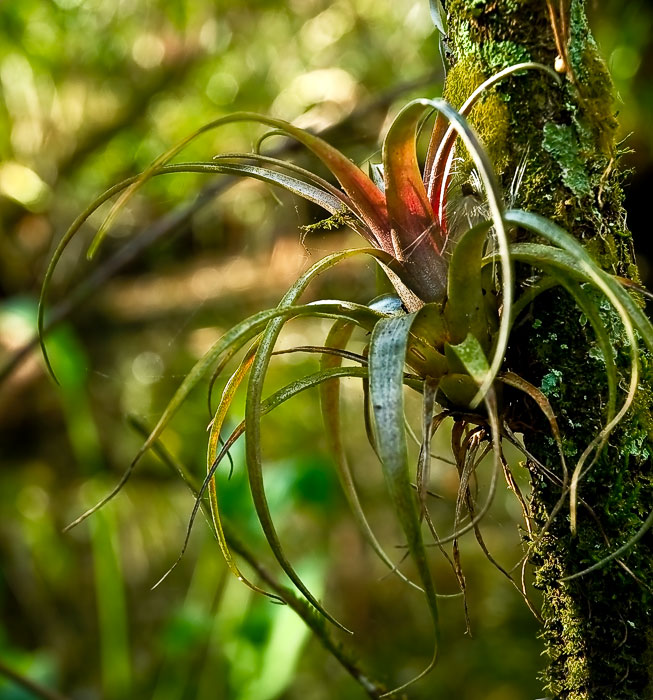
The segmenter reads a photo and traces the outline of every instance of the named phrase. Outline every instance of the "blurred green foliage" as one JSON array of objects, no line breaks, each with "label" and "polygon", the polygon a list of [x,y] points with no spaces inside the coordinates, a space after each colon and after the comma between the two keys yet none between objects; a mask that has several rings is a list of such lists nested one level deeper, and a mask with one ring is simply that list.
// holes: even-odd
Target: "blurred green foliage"
[{"label": "blurred green foliage", "polygon": [[[302,247],[298,227],[320,215],[287,196],[282,205],[259,183],[240,183],[194,213],[180,230],[124,267],[48,339],[61,390],[54,389],[37,355],[27,356],[0,385],[0,660],[10,667],[72,698],[225,698],[237,700],[361,698],[363,693],[288,610],[256,597],[229,576],[207,526],[199,521],[180,567],[154,592],[149,588],[177,558],[193,500],[182,483],[151,455],[118,498],[85,524],[63,536],[61,528],[112,487],[140,444],[126,422],[129,413],[152,425],[184,373],[220,332],[253,310],[273,305],[307,261],[333,248],[358,243],[344,233],[311,233]],[[164,149],[205,122],[238,108],[269,113],[320,130],[348,119],[329,138],[359,163],[375,153],[386,115],[414,94],[440,94],[441,62],[426,0],[169,1],[153,0],[24,0],[0,5],[0,363],[6,362],[33,334],[36,297],[46,258],[71,219],[104,188],[145,166]],[[382,571],[351,523],[325,450],[316,395],[301,395],[265,419],[266,485],[283,540],[306,579],[355,633],[350,642],[369,674],[391,685],[407,680],[426,664],[430,641],[419,597]],[[518,700],[539,695],[537,624],[513,588],[488,564],[472,540],[461,551],[468,583],[473,642],[467,638],[460,599],[445,602],[441,668],[409,692],[410,698],[455,697],[465,700]],[[653,149],[651,10],[647,3],[609,1],[593,7],[597,39],[609,61],[621,99],[620,119],[637,151],[626,162],[646,174]],[[135,198],[113,232],[106,258],[207,184],[197,176],[156,178]],[[369,516],[388,547],[399,542],[374,456],[356,447],[364,443],[358,385],[344,392],[349,446]],[[164,438],[167,448],[201,477],[208,416],[205,396],[197,394]],[[238,448],[233,479],[219,475],[225,513],[271,568],[250,501]],[[502,495],[486,525],[485,538],[499,560],[512,566],[520,557],[517,504]],[[325,279],[314,293],[365,301],[375,294],[371,268],[351,265]],[[214,153],[250,149],[260,132],[248,126],[231,125],[194,143],[184,158],[209,159]],[[86,263],[81,239],[67,254],[58,274],[53,304],[104,262]],[[272,382],[278,385],[316,367],[309,356],[279,356]],[[326,326],[297,322],[286,344],[323,342]],[[1,700],[31,697],[0,676]],[[443,561],[437,575],[441,591],[455,591],[454,577]],[[453,480],[443,464],[440,488],[451,500]],[[420,89],[410,83],[426,76]]]}]

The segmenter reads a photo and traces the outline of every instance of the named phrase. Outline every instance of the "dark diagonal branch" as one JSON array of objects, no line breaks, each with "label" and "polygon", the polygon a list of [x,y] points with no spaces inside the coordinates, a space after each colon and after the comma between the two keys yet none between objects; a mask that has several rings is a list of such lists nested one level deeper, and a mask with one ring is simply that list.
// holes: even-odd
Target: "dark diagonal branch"
[{"label": "dark diagonal branch", "polygon": [[46,687],[18,673],[0,660],[0,674],[2,675],[34,696],[43,700],[68,700],[63,696],[56,691]]}]

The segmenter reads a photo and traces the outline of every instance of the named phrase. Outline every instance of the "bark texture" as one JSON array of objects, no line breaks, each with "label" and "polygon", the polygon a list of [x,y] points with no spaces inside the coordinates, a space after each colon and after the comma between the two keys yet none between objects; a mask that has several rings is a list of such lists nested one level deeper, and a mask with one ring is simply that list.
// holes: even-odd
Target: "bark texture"
[{"label": "bark texture", "polygon": [[[507,200],[518,207],[550,217],[582,242],[601,266],[612,273],[636,279],[632,242],[625,221],[612,85],[608,72],[589,31],[583,0],[496,0],[448,0],[449,35],[446,42],[451,64],[444,96],[457,107],[483,79],[516,62],[535,61],[561,69],[561,87],[547,75],[533,71],[511,77],[489,92],[470,117],[487,146],[502,181]],[[653,507],[651,358],[643,354],[641,387],[634,409],[610,438],[610,443],[581,484],[580,496],[588,506],[579,508],[578,535],[570,534],[567,508],[560,513],[553,526],[533,550],[536,585],[543,592],[543,637],[548,663],[542,678],[548,696],[573,700],[643,700],[653,697],[651,678],[653,634],[653,536],[649,533],[620,560],[583,577],[564,584],[559,579],[589,566],[628,540],[637,531]],[[553,291],[541,296],[521,325],[508,357],[512,369],[542,388],[554,406],[563,431],[565,452],[571,467],[605,422],[606,387],[605,368],[590,327],[577,308],[562,292]],[[560,462],[547,428],[526,404],[512,418],[523,425],[527,447],[554,473],[561,475]],[[561,491],[532,464],[532,507],[541,525]],[[629,351],[619,324],[606,304],[605,321],[611,325],[616,357],[626,377]],[[513,188],[514,174],[523,162],[525,171],[519,189]],[[533,271],[517,269],[522,283]]]}]

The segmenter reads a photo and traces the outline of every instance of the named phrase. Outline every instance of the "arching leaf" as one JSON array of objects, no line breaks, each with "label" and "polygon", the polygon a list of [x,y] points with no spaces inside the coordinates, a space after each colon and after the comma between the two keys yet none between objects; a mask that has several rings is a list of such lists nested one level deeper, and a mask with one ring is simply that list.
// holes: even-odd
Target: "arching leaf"
[{"label": "arching leaf", "polygon": [[[223,391],[222,396],[211,425],[207,453],[207,471],[210,471],[218,452],[220,436],[225,419],[237,389],[245,378],[252,364],[257,346],[256,342],[245,356],[236,370],[231,376]],[[277,599],[277,595],[269,593],[250,581],[239,569],[231,553],[224,531],[218,505],[216,480],[214,476],[208,484],[210,509],[212,519],[217,540],[226,563],[233,575],[255,592]]]},{"label": "arching leaf", "polygon": [[[378,541],[363,510],[342,439],[340,412],[340,383],[337,377],[320,385],[320,395],[323,420],[330,450],[335,460],[339,479],[345,496],[359,528],[378,557],[394,572],[405,581],[413,585],[397,568]],[[352,323],[337,321],[332,327],[325,342],[328,347],[337,348],[345,348],[355,327]],[[324,354],[320,367],[323,371],[341,366],[341,357]]]},{"label": "arching leaf", "polygon": [[423,301],[443,301],[446,286],[446,263],[440,254],[444,243],[437,225],[425,190],[417,160],[416,145],[417,126],[427,107],[420,102],[411,102],[397,115],[390,128],[383,143],[383,167],[388,214],[393,233],[397,255],[415,280],[413,288]]},{"label": "arching leaf", "polygon": [[480,273],[489,230],[491,226],[491,222],[483,222],[466,231],[458,240],[451,257],[449,269],[447,301],[445,307],[445,314],[450,335],[450,342],[454,344],[462,342],[470,333],[487,349],[489,328],[481,274]]},{"label": "arching leaf", "polygon": [[390,232],[384,196],[365,173],[340,152],[322,139],[285,121],[250,112],[237,112],[220,118],[206,124],[182,140],[158,158],[124,191],[115,204],[98,232],[89,249],[89,256],[93,257],[119,212],[130,198],[154,173],[178,154],[190,143],[202,134],[226,124],[245,121],[256,122],[280,130],[296,139],[314,153],[336,177],[350,197],[361,217],[369,227],[377,241],[378,246],[391,251]]},{"label": "arching leaf", "polygon": [[420,520],[409,476],[406,438],[404,420],[402,378],[409,333],[416,314],[409,314],[380,320],[374,328],[370,343],[369,365],[370,381],[370,395],[376,428],[377,446],[392,503],[406,538],[409,552],[417,567],[427,600],[435,631],[435,647],[431,663],[418,677],[424,675],[434,666],[437,656],[439,633],[438,609],[436,591],[427,560],[421,532]]},{"label": "arching leaf", "polygon": [[[453,158],[456,138],[456,131],[451,125],[444,133],[437,123],[429,147],[429,153],[436,153],[428,158],[429,167],[425,174],[425,182],[429,199],[436,217],[442,220],[445,214],[445,200]],[[510,75],[529,70],[537,70],[547,73],[560,85],[560,76],[548,66],[534,62],[523,62],[508,67],[491,76],[475,89],[460,108],[459,112],[464,118],[470,113],[473,107],[488,89]]]},{"label": "arching leaf", "polygon": [[425,105],[429,105],[444,115],[463,142],[474,163],[485,189],[490,216],[494,231],[501,268],[503,297],[502,302],[503,309],[491,354],[488,373],[470,403],[470,408],[476,408],[492,385],[503,363],[506,352],[511,324],[510,311],[513,298],[513,275],[508,240],[503,218],[503,203],[501,193],[493,167],[486,152],[474,131],[462,116],[444,100],[416,100]]}]

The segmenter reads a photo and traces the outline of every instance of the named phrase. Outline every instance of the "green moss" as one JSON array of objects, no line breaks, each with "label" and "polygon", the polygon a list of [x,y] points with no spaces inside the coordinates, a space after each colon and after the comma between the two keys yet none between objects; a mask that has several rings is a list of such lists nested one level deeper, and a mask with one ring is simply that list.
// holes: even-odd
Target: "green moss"
[{"label": "green moss", "polygon": [[559,388],[562,381],[562,372],[553,368],[552,370],[543,377],[541,381],[540,388],[543,394],[548,397],[555,396],[559,396]]},{"label": "green moss", "polygon": [[475,105],[469,119],[476,129],[483,143],[486,147],[497,173],[502,173],[506,168],[509,156],[506,148],[506,144],[509,134],[509,113],[504,101],[495,93],[489,93],[484,99]]},{"label": "green moss", "polygon": [[302,232],[302,242],[308,234],[318,231],[329,231],[338,229],[343,227],[350,226],[353,222],[353,218],[344,210],[337,212],[326,218],[310,224],[302,225],[299,227]]},{"label": "green moss", "polygon": [[[485,146],[497,172],[501,173],[507,166],[509,154],[506,148],[510,128],[509,115],[508,109],[504,101],[496,91],[492,90],[487,93],[473,108],[468,118]],[[454,107],[459,108],[469,96],[487,77],[475,68],[475,60],[471,58],[465,58],[456,64],[452,69],[444,91],[444,96]],[[461,170],[465,171],[467,166],[471,167],[471,157],[461,150],[460,154],[463,158]]]},{"label": "green moss", "polygon": [[618,124],[614,115],[614,91],[610,74],[590,31],[584,9],[584,3],[579,0],[572,0],[570,8],[570,30],[569,57],[579,99],[575,99],[578,125],[582,125],[590,131],[594,143],[598,143],[603,154],[613,157],[615,150],[615,137]]},{"label": "green moss", "polygon": [[478,62],[475,57],[466,55],[458,61],[450,70],[443,91],[443,97],[458,110],[464,102],[478,85],[482,83],[486,76],[478,69]]},{"label": "green moss", "polygon": [[489,41],[480,45],[480,53],[483,60],[494,72],[518,63],[525,62],[531,60],[531,55],[524,47],[510,41],[499,41],[495,42]]},{"label": "green moss", "polygon": [[581,157],[581,150],[574,130],[571,126],[554,124],[549,122],[544,125],[542,146],[554,159],[560,167],[563,182],[577,198],[583,198],[590,194],[591,188],[590,180]]},{"label": "green moss", "polygon": [[[472,20],[460,22],[456,39],[461,54],[467,58],[476,56],[492,73],[515,64],[531,60],[530,52],[523,46],[513,41],[503,40],[498,41],[487,39],[482,41],[478,41],[478,29]],[[467,12],[472,19],[481,13],[477,10],[480,5],[472,0]]]}]

